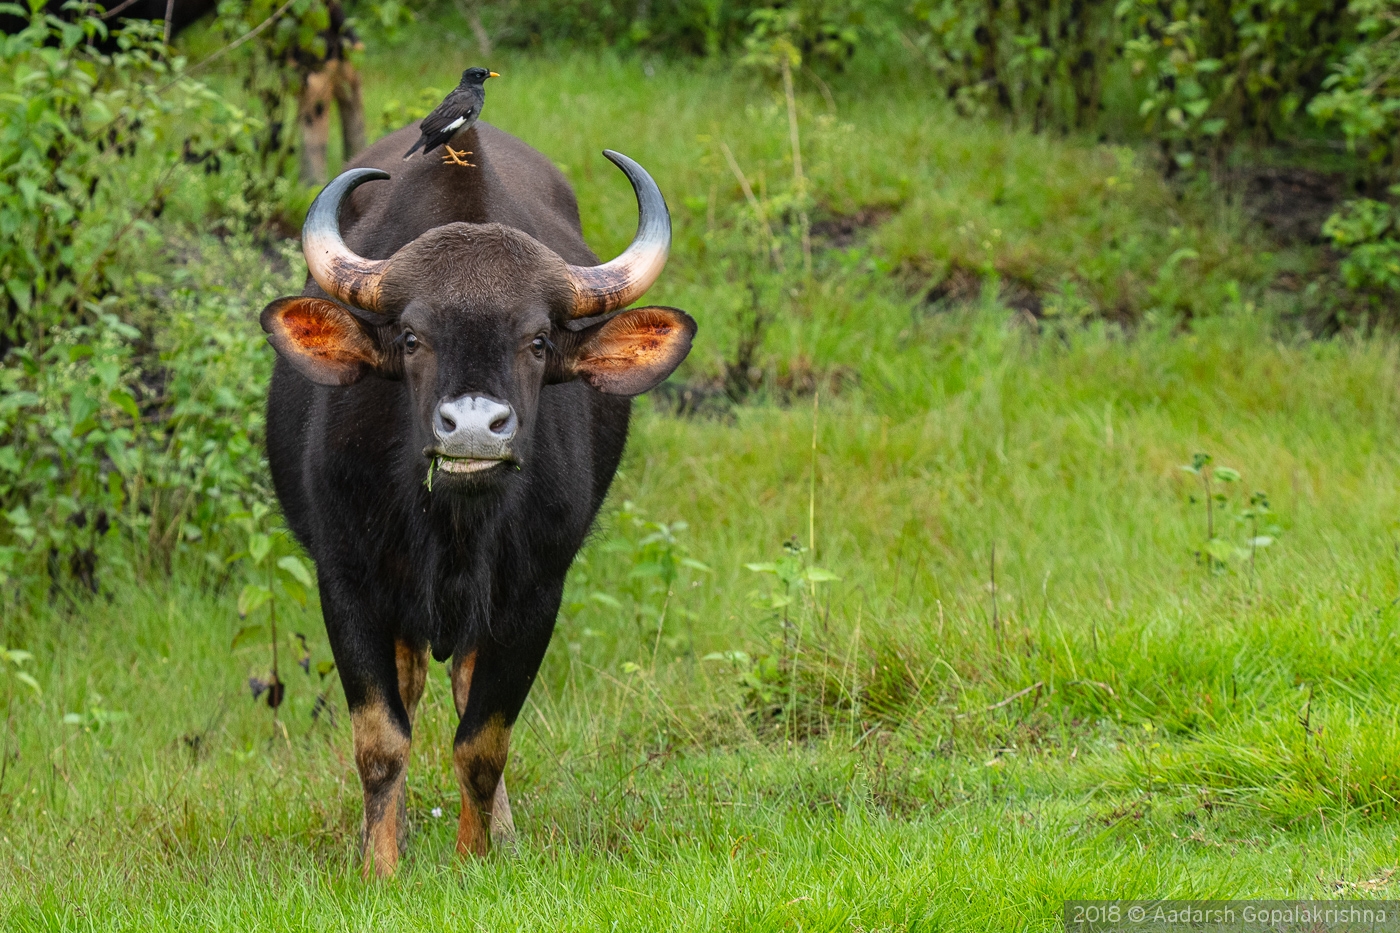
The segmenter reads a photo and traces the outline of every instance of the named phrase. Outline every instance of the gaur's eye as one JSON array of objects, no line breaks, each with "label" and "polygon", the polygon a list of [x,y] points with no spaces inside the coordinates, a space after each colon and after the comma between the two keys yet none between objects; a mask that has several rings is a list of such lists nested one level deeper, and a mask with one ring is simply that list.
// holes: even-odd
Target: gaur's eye
[{"label": "gaur's eye", "polygon": [[413,353],[416,349],[418,345],[418,338],[411,332],[405,332],[403,339],[404,348],[406,353]]},{"label": "gaur's eye", "polygon": [[530,345],[532,351],[538,358],[543,358],[546,350],[549,345],[548,339],[543,335],[538,335],[533,340]]}]

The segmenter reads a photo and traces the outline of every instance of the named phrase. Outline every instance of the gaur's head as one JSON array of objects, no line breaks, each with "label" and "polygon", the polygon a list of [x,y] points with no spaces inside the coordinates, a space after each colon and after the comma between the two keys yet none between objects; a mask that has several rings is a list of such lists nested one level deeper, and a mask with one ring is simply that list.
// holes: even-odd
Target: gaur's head
[{"label": "gaur's head", "polygon": [[572,266],[528,234],[499,224],[455,223],[429,230],[385,260],[368,260],[351,252],[340,235],[338,216],[342,201],[362,182],[390,177],[377,169],[350,169],[331,182],[314,201],[303,230],[304,252],[312,278],[330,298],[303,296],[277,299],[262,312],[261,323],[277,352],[305,377],[321,385],[346,386],[368,376],[405,381],[412,407],[411,450],[422,450],[424,473],[436,462],[436,479],[467,490],[506,474],[529,457],[542,387],[579,378],[600,392],[624,396],[641,394],[664,380],[687,355],[697,325],[688,314],[668,307],[643,307],[617,312],[641,296],[660,274],[670,247],[670,218],[659,189],[644,169],[623,155],[606,152],[631,180],[639,203],[639,227],[633,243],[619,258],[595,267]]}]

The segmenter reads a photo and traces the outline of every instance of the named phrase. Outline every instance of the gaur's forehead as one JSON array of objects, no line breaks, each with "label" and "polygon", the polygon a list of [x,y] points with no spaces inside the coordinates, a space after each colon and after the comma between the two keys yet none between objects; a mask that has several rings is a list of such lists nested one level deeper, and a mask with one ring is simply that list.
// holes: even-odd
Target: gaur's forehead
[{"label": "gaur's forehead", "polygon": [[453,329],[466,329],[485,328],[490,330],[507,331],[531,329],[549,325],[551,318],[547,305],[536,301],[520,301],[505,305],[485,303],[478,301],[463,300],[459,301],[432,302],[422,301],[414,303],[401,319],[408,324],[435,326]]},{"label": "gaur's forehead", "polygon": [[565,263],[554,253],[520,231],[499,225],[453,224],[430,231],[397,254],[384,284],[385,294],[404,306],[422,305],[441,313],[500,316],[542,313],[567,303],[571,294]]}]

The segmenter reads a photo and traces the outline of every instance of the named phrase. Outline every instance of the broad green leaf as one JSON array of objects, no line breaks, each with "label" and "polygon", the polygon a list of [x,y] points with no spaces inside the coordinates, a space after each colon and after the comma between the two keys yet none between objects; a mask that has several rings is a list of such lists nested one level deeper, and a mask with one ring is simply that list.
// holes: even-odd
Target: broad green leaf
[{"label": "broad green leaf", "polygon": [[258,640],[265,636],[266,630],[265,626],[259,624],[242,627],[235,635],[230,646],[231,650],[237,648],[246,642]]},{"label": "broad green leaf", "polygon": [[272,597],[271,591],[266,586],[257,584],[248,584],[243,588],[238,601],[238,611],[240,618],[245,618],[252,612],[266,604]]},{"label": "broad green leaf", "polygon": [[110,392],[108,398],[134,420],[140,420],[140,411],[132,395],[125,388],[116,388]]},{"label": "broad green leaf", "polygon": [[702,657],[701,661],[727,661],[732,663],[746,665],[750,663],[751,659],[746,652],[738,650],[732,650],[724,652],[712,652]]},{"label": "broad green leaf", "polygon": [[1217,560],[1225,563],[1236,556],[1236,549],[1234,545],[1225,539],[1220,538],[1216,538],[1207,543],[1205,547],[1206,553]]},{"label": "broad green leaf", "polygon": [[271,540],[269,536],[259,531],[249,536],[248,552],[250,557],[255,565],[260,564],[267,555],[271,546]]},{"label": "broad green leaf", "polygon": [[304,562],[295,555],[287,555],[277,560],[277,566],[286,572],[299,582],[309,588],[315,584],[311,573]]},{"label": "broad green leaf", "polygon": [[638,563],[630,572],[629,576],[634,578],[649,577],[657,577],[665,575],[665,570],[660,563],[652,561]]}]

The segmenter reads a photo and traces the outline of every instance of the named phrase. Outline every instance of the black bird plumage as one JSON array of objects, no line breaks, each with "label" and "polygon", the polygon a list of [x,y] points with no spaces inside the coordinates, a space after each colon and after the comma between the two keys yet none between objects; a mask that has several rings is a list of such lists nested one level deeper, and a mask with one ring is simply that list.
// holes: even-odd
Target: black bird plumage
[{"label": "black bird plumage", "polygon": [[406,160],[420,149],[427,153],[448,142],[456,135],[470,128],[480,116],[484,103],[484,82],[491,77],[499,77],[496,73],[481,67],[472,67],[463,72],[459,85],[447,95],[443,102],[421,121],[421,137],[405,155]]}]

